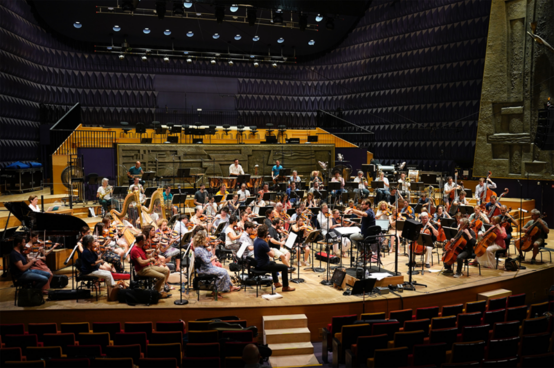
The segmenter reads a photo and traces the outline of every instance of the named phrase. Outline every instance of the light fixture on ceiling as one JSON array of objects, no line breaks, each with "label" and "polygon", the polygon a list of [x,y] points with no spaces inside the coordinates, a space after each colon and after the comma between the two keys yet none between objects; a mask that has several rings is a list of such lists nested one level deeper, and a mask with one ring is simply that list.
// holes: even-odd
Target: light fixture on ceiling
[{"label": "light fixture on ceiling", "polygon": [[250,55],[250,58],[255,58],[255,55]]},{"label": "light fixture on ceiling", "polygon": [[253,64],[255,68],[256,66],[256,69],[259,65],[259,64],[256,60]]},{"label": "light fixture on ceiling", "polygon": [[143,55],[141,58],[142,61],[146,61],[147,60],[147,56]]},{"label": "light fixture on ceiling", "polygon": [[192,4],[191,0],[186,0],[183,5],[184,5],[184,7],[188,9],[192,7],[193,4]]},{"label": "light fixture on ceiling", "polygon": [[234,64],[235,63],[231,60],[229,60],[228,63],[228,65],[233,66]]},{"label": "light fixture on ceiling", "polygon": [[216,6],[215,12],[215,16],[217,23],[222,23],[224,19],[225,15],[225,10],[223,6]]},{"label": "light fixture on ceiling", "polygon": [[82,24],[80,22],[76,22],[72,25],[77,29],[78,29],[82,28]]},{"label": "light fixture on ceiling", "polygon": [[272,67],[275,68],[277,68],[277,63],[272,63]]},{"label": "light fixture on ceiling", "polygon": [[168,63],[169,62],[169,58],[168,57],[164,57],[163,60],[164,62]]},{"label": "light fixture on ceiling", "polygon": [[279,44],[284,43],[285,39],[284,41],[284,37],[283,39],[282,37],[277,40],[277,41]]},{"label": "light fixture on ceiling", "polygon": [[237,12],[239,8],[237,4],[232,4],[230,8],[230,11],[233,12]]},{"label": "light fixture on ceiling", "polygon": [[164,32],[164,35],[168,36],[171,35],[171,31],[168,29],[167,28]]},{"label": "light fixture on ceiling", "polygon": [[273,23],[278,24],[282,24],[283,22],[283,13],[281,9],[278,9],[274,12],[273,16],[272,21],[273,19]]},{"label": "light fixture on ceiling", "polygon": [[115,32],[119,32],[121,29],[122,28],[118,25],[114,25],[113,29]]},{"label": "light fixture on ceiling", "polygon": [[308,21],[308,17],[306,14],[302,13],[300,13],[299,18],[299,28],[301,31],[305,31],[307,27]]},{"label": "light fixture on ceiling", "polygon": [[308,41],[308,45],[313,46],[315,44],[315,40],[311,39],[313,40]]},{"label": "light fixture on ceiling", "polygon": [[248,9],[247,7],[247,17],[248,23],[250,26],[254,26],[256,24],[257,16],[257,9],[253,7],[249,7]]},{"label": "light fixture on ceiling", "polygon": [[166,1],[164,0],[157,0],[155,4],[156,10],[157,15],[159,19],[163,19],[165,17],[166,11]]},{"label": "light fixture on ceiling", "polygon": [[120,61],[121,60],[125,59],[125,55],[124,54],[120,54],[119,57]]},{"label": "light fixture on ceiling", "polygon": [[216,33],[212,36],[214,40],[215,39],[219,39],[220,37],[221,36],[217,33]]},{"label": "light fixture on ceiling", "polygon": [[192,63],[192,59],[190,58],[188,58],[186,59],[187,63]]},{"label": "light fixture on ceiling", "polygon": [[255,42],[259,41],[260,37],[256,35],[255,35],[252,40]]},{"label": "light fixture on ceiling", "polygon": [[189,30],[186,34],[187,38],[188,36],[189,38],[194,36],[194,32],[190,31]]},{"label": "light fixture on ceiling", "polygon": [[315,18],[316,23],[317,22],[321,22],[323,20],[323,16],[320,15],[322,14],[318,14]]},{"label": "light fixture on ceiling", "polygon": [[327,17],[326,24],[326,28],[329,30],[334,30],[334,18],[332,17]]},{"label": "light fixture on ceiling", "polygon": [[241,39],[241,35],[239,34],[238,34],[233,38],[238,41],[239,40]]},{"label": "light fixture on ceiling", "polygon": [[173,6],[173,15],[179,15],[184,16],[184,8],[182,3],[180,0],[178,1],[174,1]]},{"label": "light fixture on ceiling", "polygon": [[113,46],[107,46],[108,51],[109,50],[112,50],[113,48]]},{"label": "light fixture on ceiling", "polygon": [[187,55],[190,53],[188,51],[184,51],[183,54]]},{"label": "light fixture on ceiling", "polygon": [[216,64],[216,60],[215,59],[211,59],[210,62],[212,64]]},{"label": "light fixture on ceiling", "polygon": [[144,28],[143,31],[144,34],[150,34],[151,30],[148,28]]}]

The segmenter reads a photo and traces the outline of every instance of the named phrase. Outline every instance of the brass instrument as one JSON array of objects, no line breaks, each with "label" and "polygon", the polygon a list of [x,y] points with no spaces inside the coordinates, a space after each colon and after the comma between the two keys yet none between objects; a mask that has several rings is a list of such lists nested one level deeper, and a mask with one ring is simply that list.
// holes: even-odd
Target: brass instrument
[{"label": "brass instrument", "polygon": [[105,193],[100,195],[99,194],[99,199],[101,200],[105,199],[103,198],[112,192],[111,191],[114,189],[109,185],[104,189]]}]

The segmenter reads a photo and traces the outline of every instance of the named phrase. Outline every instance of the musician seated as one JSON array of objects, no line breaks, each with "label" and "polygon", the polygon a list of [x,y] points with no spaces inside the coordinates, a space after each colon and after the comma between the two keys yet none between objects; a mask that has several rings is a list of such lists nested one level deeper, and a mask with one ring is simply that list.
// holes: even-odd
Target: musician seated
[{"label": "musician seated", "polygon": [[166,293],[163,289],[164,285],[166,282],[170,272],[168,268],[150,265],[157,260],[153,257],[148,257],[144,249],[145,239],[144,235],[137,236],[135,245],[131,251],[131,262],[135,269],[136,275],[144,277],[152,277],[157,280],[155,287],[157,291],[161,294],[161,298],[167,298],[172,295]]},{"label": "musician seated", "polygon": [[47,250],[45,249],[44,244],[40,244],[38,237],[38,233],[30,233],[29,237],[24,249],[28,260],[35,259],[37,260],[31,267],[32,270],[38,270],[43,271],[49,273],[50,277],[48,282],[43,288],[43,293],[47,295],[47,289],[49,289],[51,280],[53,276],[52,272],[46,264],[46,256],[55,248],[60,244],[55,244],[51,249]]},{"label": "musician seated", "polygon": [[273,248],[273,252],[277,258],[278,258],[288,267],[290,267],[290,254],[289,250],[285,248],[286,240],[286,235],[284,232],[282,227],[283,223],[280,218],[274,218],[271,223],[271,227],[268,227],[268,232],[270,236],[268,243],[271,248]]},{"label": "musician seated", "polygon": [[444,206],[440,205],[439,205],[436,210],[435,214],[433,216],[433,220],[436,221],[443,218],[453,218],[448,214],[449,213],[445,211]]},{"label": "musician seated", "polygon": [[[262,197],[260,199],[264,200],[263,199],[265,193],[269,193],[269,185],[266,183],[265,182],[261,190],[258,191],[258,195]],[[268,203],[272,203],[269,201],[268,199]]]},{"label": "musician seated", "polygon": [[360,193],[363,199],[369,196],[369,191],[367,188],[368,183],[367,182],[363,175],[364,175],[363,171],[358,171],[357,176],[354,180],[354,182],[359,183],[358,188],[354,189],[355,194],[356,193]]},{"label": "musician seated", "polygon": [[[401,195],[400,191],[397,190],[397,188],[393,188],[391,189],[390,190],[390,194],[386,202],[392,205],[396,206],[396,201],[398,196],[398,201],[403,201],[405,200],[403,196]],[[405,198],[408,199],[409,197]]]},{"label": "musician seated", "polygon": [[225,249],[231,250],[235,256],[236,252],[240,249],[240,245],[241,245],[238,241],[242,235],[242,231],[237,225],[238,220],[236,215],[231,215],[229,219],[229,224],[224,231],[225,237]]},{"label": "musician seated", "polygon": [[296,255],[298,260],[301,257],[300,252],[303,251],[304,253],[304,258],[302,262],[301,260],[301,265],[309,267],[311,266],[309,261],[310,249],[309,245],[304,243],[308,236],[310,231],[308,229],[309,225],[305,223],[303,218],[299,217],[296,223],[291,226],[291,232],[297,235],[295,241]]},{"label": "musician seated", "polygon": [[[315,195],[316,192],[319,192],[324,189],[321,187],[319,182],[314,182],[314,184],[312,188],[308,191],[308,195],[309,194]],[[312,206],[308,206],[308,207],[312,207]],[[314,207],[318,207],[316,206],[314,206]]]},{"label": "musician seated", "polygon": [[272,212],[272,217],[270,218],[280,218],[282,217],[281,214],[283,210],[283,205],[281,202],[277,202],[274,207],[274,209]]},{"label": "musician seated", "polygon": [[[390,251],[393,252],[397,251],[397,246],[400,242],[400,238],[402,237],[402,230],[398,230],[396,229],[397,221],[402,219],[401,217],[397,216],[397,211],[396,207],[392,207],[391,212],[391,216],[389,216],[389,221],[390,225],[389,229],[388,234],[393,235],[394,235],[394,237],[390,237]],[[385,244],[387,244],[388,240],[385,240]]]},{"label": "musician seated", "polygon": [[246,243],[247,245],[245,252],[243,254],[243,258],[248,257],[254,257],[254,240],[257,233],[256,224],[248,221],[244,223],[244,230],[241,234],[239,241],[241,244],[241,246]]},{"label": "musician seated", "polygon": [[341,184],[339,189],[337,190],[333,190],[331,193],[340,203],[342,199],[341,197],[342,193],[346,193],[348,192],[345,188],[344,190],[345,182],[343,177],[341,176],[339,171],[335,171],[334,176],[331,180],[331,182],[337,182]]},{"label": "musician seated", "polygon": [[216,282],[217,291],[225,293],[227,292],[240,290],[240,287],[233,286],[227,270],[213,265],[212,261],[217,260],[217,257],[212,254],[208,249],[209,245],[206,232],[204,231],[199,231],[194,237],[194,256],[198,261],[199,259],[200,267],[195,270],[199,276],[203,276],[210,275],[217,276]]},{"label": "musician seated", "polygon": [[181,264],[179,244],[180,236],[172,237],[170,233],[171,231],[167,225],[169,221],[163,219],[160,224],[157,232],[161,238],[167,237],[167,242],[162,241],[160,247],[160,255],[159,257],[162,263],[166,264],[174,258],[175,260],[175,271],[180,273],[180,262]]},{"label": "musician seated", "polygon": [[[108,235],[105,231],[109,231],[109,228],[106,229],[105,222],[95,224],[94,233],[100,236],[105,235],[104,240],[96,240],[93,249],[97,249],[99,257],[107,263],[101,265],[101,269],[116,272],[123,273],[124,269],[122,265],[122,259],[124,255],[124,251],[120,248],[114,249],[116,243],[110,238],[106,236]],[[104,251],[99,251],[101,247]]]},{"label": "musician seated", "polygon": [[310,178],[310,186],[313,187],[317,182],[322,188],[323,181],[320,176],[320,172],[318,171],[312,171]]},{"label": "musician seated", "polygon": [[458,202],[457,200],[455,203],[455,204],[460,205],[468,205],[469,203],[466,197],[467,195],[467,193],[466,192],[462,190],[459,194]]},{"label": "musician seated", "polygon": [[376,203],[380,202],[382,200],[389,201],[391,194],[389,190],[389,181],[385,176],[383,171],[379,171],[379,177],[374,181],[379,182],[379,181],[384,183],[384,187],[376,189],[375,202]]},{"label": "musician seated", "polygon": [[136,161],[136,164],[128,170],[127,175],[129,178],[129,184],[131,184],[135,183],[135,179],[139,179],[140,183],[140,184],[144,184],[144,181],[140,180],[140,178],[136,178],[133,176],[138,175],[142,175],[143,171],[140,161]]},{"label": "musician seated", "polygon": [[286,194],[290,199],[290,203],[293,204],[294,204],[301,199],[299,197],[298,199],[298,194],[295,192],[297,191],[296,182],[291,182],[290,187],[286,189]]},{"label": "musician seated", "polygon": [[317,220],[318,227],[321,231],[322,236],[325,236],[330,228],[330,224],[329,220],[331,217],[331,215],[327,204],[323,204],[321,207],[321,211],[318,214],[316,218]]},{"label": "musician seated", "polygon": [[422,206],[423,209],[427,211],[430,211],[429,205],[430,207],[430,201],[428,197],[427,199],[427,194],[426,192],[422,192],[420,196],[420,198],[417,203],[418,205]]},{"label": "musician seated", "polygon": [[[422,229],[422,234],[428,230],[432,238],[432,241],[435,242],[437,238],[438,234],[438,230],[429,220],[429,216],[427,212],[422,212],[419,217],[419,219],[423,226]],[[425,268],[430,268],[430,261],[432,254],[433,247],[425,246],[425,253],[424,260]],[[411,247],[407,247],[407,252],[411,261]],[[415,266],[415,259],[413,265],[411,266]],[[407,266],[410,266],[410,263],[408,263]]]},{"label": "musician seated", "polygon": [[210,218],[212,218],[216,216],[218,211],[214,196],[209,195],[211,196],[208,197],[208,202],[205,207],[203,211],[204,214]]},{"label": "musician seated", "polygon": [[[467,242],[464,248],[458,255],[456,260],[457,264],[456,273],[454,273],[453,277],[458,278],[462,276],[462,272],[463,264],[464,260],[472,256],[474,247],[476,242],[476,238],[473,230],[469,229],[469,223],[468,219],[460,219],[460,227],[458,231],[463,233],[460,235],[463,236]],[[451,265],[444,264],[445,270],[443,273],[445,275],[452,275],[453,273]]]},{"label": "musician seated", "polygon": [[[331,230],[335,229],[339,227],[350,227],[354,223],[344,221],[341,217],[341,212],[337,209],[332,210],[332,215],[330,229]],[[333,251],[336,256],[347,257],[346,253],[350,248],[351,244],[351,240],[349,238],[341,236],[341,250],[339,250],[339,244],[336,242],[333,243]]]},{"label": "musician seated", "polygon": [[[489,224],[490,222],[488,218],[482,211],[480,206],[475,206],[474,209],[474,213],[470,215],[469,220],[471,224],[474,220],[478,220],[482,222],[481,228],[477,229],[477,236],[480,237],[485,231],[484,223],[485,224]],[[435,215],[436,216],[439,211],[439,207],[441,212],[440,215],[447,215],[443,217],[449,216],[447,218],[451,218],[449,214],[448,213],[443,211],[443,207],[439,206]]]},{"label": "musician seated", "polygon": [[377,207],[377,211],[375,216],[377,220],[386,220],[388,219],[390,215],[390,211],[387,202],[383,201],[380,201]]},{"label": "musician seated", "polygon": [[492,218],[492,228],[487,231],[487,233],[494,232],[496,236],[494,243],[488,246],[485,252],[481,257],[477,257],[475,261],[470,264],[475,265],[480,263],[482,267],[489,268],[495,268],[496,264],[496,251],[506,248],[505,238],[507,237],[507,233],[504,227],[500,225],[501,218],[500,216],[496,216]]},{"label": "musician seated", "polygon": [[[408,199],[410,198],[410,193],[411,183],[409,183],[406,179],[406,175],[405,173],[401,173],[400,175],[400,179],[398,180],[399,186],[400,191],[403,193],[400,193]],[[391,194],[392,196],[392,192],[391,190]]]},{"label": "musician seated", "polygon": [[[258,226],[258,236],[254,242],[254,252],[257,263],[257,269],[265,271],[271,272],[275,288],[282,287],[282,292],[294,291],[296,289],[289,287],[288,278],[288,263],[281,265],[277,264],[273,261],[270,260],[270,257],[276,257],[279,253],[277,249],[270,247],[266,241],[268,234],[268,228],[264,225]],[[279,283],[277,273],[280,272],[283,280],[283,284]]]},{"label": "musician seated", "polygon": [[404,200],[403,202],[403,206],[400,211],[400,214],[404,217],[411,219],[414,219],[414,213],[412,208],[407,200]]},{"label": "musician seated", "polygon": [[84,250],[80,256],[81,262],[80,269],[79,271],[84,275],[97,277],[105,280],[108,290],[107,294],[109,295],[111,289],[116,285],[111,272],[107,270],[99,268],[101,265],[105,264],[104,260],[98,257],[98,254],[93,250],[93,246],[95,241],[93,236],[88,235],[83,238],[82,243]]},{"label": "musician seated", "polygon": [[45,286],[51,281],[51,274],[41,270],[32,268],[38,260],[34,258],[28,259],[25,254],[25,238],[17,235],[14,240],[14,247],[10,254],[10,272],[17,281],[27,283],[31,283],[32,287],[38,289],[42,289],[44,294],[47,294],[47,290],[45,293]]},{"label": "musician seated", "polygon": [[[251,220],[257,216],[253,211],[253,207],[251,206],[247,206],[243,212],[243,213],[247,214],[249,219]],[[254,223],[256,223],[255,221]]]},{"label": "musician seated", "polygon": [[239,163],[239,159],[235,159],[233,164],[230,165],[229,170],[229,176],[234,176],[245,175],[245,173],[242,167]]},{"label": "musician seated", "polygon": [[509,247],[512,237],[513,227],[518,227],[517,223],[514,219],[510,214],[508,209],[505,205],[501,205],[501,225],[504,221],[506,223],[506,227],[505,228],[507,236],[504,240],[505,242],[506,248],[510,248]]},{"label": "musician seated", "polygon": [[295,213],[290,217],[289,224],[292,225],[297,222],[300,217],[302,216],[302,212],[303,212],[305,208],[303,204],[295,208]]},{"label": "musician seated", "polygon": [[240,190],[237,193],[239,197],[239,201],[241,205],[245,203],[247,198],[250,197],[250,193],[247,189],[246,183],[245,185],[244,182],[241,186]]},{"label": "musician seated", "polygon": [[[218,228],[221,223],[228,223],[229,221],[229,212],[227,208],[223,208],[220,212],[214,219],[213,223],[209,224],[208,229],[209,232],[214,231]],[[224,228],[223,231],[225,230]]]},{"label": "musician seated", "polygon": [[222,186],[221,184],[220,190],[215,194],[218,195],[222,195],[223,197],[222,201],[223,200],[226,200],[226,196],[230,193],[226,190],[226,186],[224,183]]},{"label": "musician seated", "polygon": [[[537,261],[535,259],[537,254],[539,253],[539,247],[543,247],[546,239],[550,231],[547,224],[541,217],[540,210],[534,209],[530,211],[532,219],[526,223],[526,224],[522,229],[522,233],[527,233],[528,230],[532,231],[533,224],[537,223],[534,227],[538,228],[538,232],[532,237],[533,251],[533,255],[531,260],[531,264],[533,264]],[[523,259],[523,255],[518,256],[518,259]]]},{"label": "musician seated", "polygon": [[[171,186],[166,186],[166,187],[163,193],[163,197],[164,203],[166,203],[171,204],[173,200],[173,195],[171,192]],[[174,213],[174,215],[178,213],[178,211],[177,207],[172,205],[173,215]]]},{"label": "musician seated", "polygon": [[313,207],[318,207],[318,200],[314,199],[314,192],[311,190],[313,189],[312,187],[308,193],[307,192],[306,198],[302,203],[303,206],[308,208]]},{"label": "musician seated", "polygon": [[295,183],[297,188],[299,188],[300,182],[301,184],[301,179],[298,175],[297,171],[295,170],[294,170],[291,177],[289,177],[288,182],[290,184]]},{"label": "musician seated", "polygon": [[111,203],[111,195],[113,192],[113,188],[108,186],[108,184],[109,180],[107,178],[103,178],[102,180],[102,184],[99,188],[98,186],[97,194],[98,195],[96,195],[99,200],[99,202],[102,207],[104,211],[104,213],[108,213],[108,208]]},{"label": "musician seated", "polygon": [[[39,199],[38,201],[38,196],[34,195],[30,195],[32,196],[29,196],[28,200],[30,204],[29,203],[29,208],[34,212],[41,212],[41,210],[39,206],[38,205]],[[51,210],[47,210],[46,212],[51,212]]]},{"label": "musician seated", "polygon": [[229,213],[233,214],[238,213],[239,207],[240,207],[239,196],[238,194],[234,194],[232,199],[226,203],[229,210]]},{"label": "musician seated", "polygon": [[138,189],[141,192],[139,193],[144,193],[144,189],[142,185],[141,185],[138,176],[137,179],[136,177],[131,185],[130,184],[129,191],[133,192],[137,187]]}]

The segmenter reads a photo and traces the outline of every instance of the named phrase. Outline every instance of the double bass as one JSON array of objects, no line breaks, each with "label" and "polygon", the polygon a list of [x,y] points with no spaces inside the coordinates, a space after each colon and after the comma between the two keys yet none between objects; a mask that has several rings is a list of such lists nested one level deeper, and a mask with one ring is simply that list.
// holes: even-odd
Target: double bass
[{"label": "double bass", "polygon": [[[500,210],[499,206],[501,205],[500,201],[502,197],[509,193],[509,189],[507,188],[505,188],[505,190],[497,199],[494,206],[493,205],[487,216],[491,221],[492,217],[496,216],[500,214]],[[498,206],[496,205],[497,203],[498,205]]]},{"label": "double bass", "polygon": [[458,256],[463,250],[467,244],[467,240],[462,236],[463,232],[463,229],[460,229],[454,238],[450,239],[447,243],[444,248],[444,254],[442,258],[442,262],[447,265],[451,265],[456,262]]},{"label": "double bass", "polygon": [[497,196],[496,192],[492,191],[494,190],[489,190],[488,187],[487,183],[492,173],[493,172],[489,171],[484,183],[485,189],[482,193],[479,199],[481,208],[485,210],[485,204],[490,202],[490,197],[494,195],[495,196]]},{"label": "double bass", "polygon": [[535,235],[539,232],[538,224],[541,219],[546,217],[546,214],[544,214],[535,220],[531,226],[527,230],[524,236],[520,237],[519,239],[515,240],[515,247],[521,252],[527,252],[533,250],[533,239]]}]

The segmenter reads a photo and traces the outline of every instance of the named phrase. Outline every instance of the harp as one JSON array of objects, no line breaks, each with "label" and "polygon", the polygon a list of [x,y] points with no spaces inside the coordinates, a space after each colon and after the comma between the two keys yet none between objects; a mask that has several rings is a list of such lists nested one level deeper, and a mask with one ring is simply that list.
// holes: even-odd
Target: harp
[{"label": "harp", "polygon": [[[129,210],[133,205],[134,202],[140,219],[141,216],[140,195],[138,191],[133,192],[128,194],[123,203],[121,213],[114,209],[113,208],[110,212],[114,221],[119,225],[123,225],[123,220],[128,214]],[[135,236],[128,227],[124,231],[123,235],[130,246],[135,240]]]},{"label": "harp", "polygon": [[149,207],[141,206],[142,213],[142,217],[139,218],[145,222],[144,225],[153,225],[157,230],[157,222],[152,220],[151,215],[156,212],[158,219],[165,219],[167,220],[165,212],[166,212],[163,195],[163,188],[158,188],[152,195],[150,199]]}]

